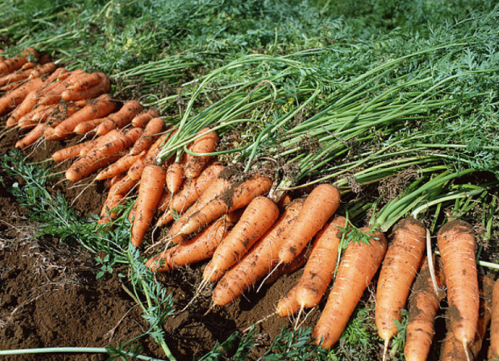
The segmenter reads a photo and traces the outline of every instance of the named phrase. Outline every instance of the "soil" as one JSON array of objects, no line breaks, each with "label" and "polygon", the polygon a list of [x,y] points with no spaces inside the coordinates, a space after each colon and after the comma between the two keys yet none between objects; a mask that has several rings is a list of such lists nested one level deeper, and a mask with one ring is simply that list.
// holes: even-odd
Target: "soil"
[{"label": "soil", "polygon": [[[140,308],[125,291],[121,280],[117,275],[120,269],[99,279],[95,278],[100,269],[95,261],[95,256],[76,244],[64,243],[50,237],[34,238],[38,224],[28,220],[23,209],[5,187],[0,184],[0,350],[12,349],[62,347],[97,347],[116,346],[139,336],[133,344],[139,344],[142,349],[141,354],[162,359],[166,358],[161,349],[151,337],[140,337],[148,328],[147,322],[143,319]],[[272,313],[278,301],[294,284],[299,277],[299,272],[281,277],[270,286],[264,286],[257,294],[255,289],[228,306],[211,308],[211,290],[206,290],[187,310],[169,318],[164,325],[168,345],[178,360],[196,360],[212,349],[216,341],[222,342],[235,331],[242,331],[257,321]],[[166,274],[157,278],[175,298],[175,309],[180,310],[188,304],[201,280],[204,263]],[[85,215],[98,213],[106,196],[106,191],[102,184],[88,182],[73,188],[63,181],[54,185],[51,190],[63,193],[67,200],[73,203],[73,208]],[[290,326],[289,320],[273,316],[258,325],[258,341],[250,359],[256,359],[265,351],[284,326]],[[9,356],[9,360],[105,360],[108,356],[93,354],[52,354]],[[31,163],[45,161],[53,152],[66,146],[71,142],[45,142],[34,150],[24,151]],[[9,132],[0,141],[0,157],[12,148],[21,135],[17,132]],[[313,325],[320,315],[316,309],[307,319],[305,325]],[[15,181],[9,178],[1,168],[0,175],[8,185]],[[62,172],[67,168],[67,164],[55,165],[55,172]]]}]

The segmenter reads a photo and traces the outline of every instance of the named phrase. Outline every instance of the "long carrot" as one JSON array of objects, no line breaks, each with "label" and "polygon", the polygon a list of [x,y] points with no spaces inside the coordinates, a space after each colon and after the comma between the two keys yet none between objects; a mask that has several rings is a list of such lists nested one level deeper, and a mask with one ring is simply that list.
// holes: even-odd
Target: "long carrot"
[{"label": "long carrot", "polygon": [[307,198],[299,218],[295,223],[292,230],[287,234],[286,238],[283,242],[279,255],[280,260],[284,263],[289,263],[304,249],[306,245],[319,230],[324,226],[327,221],[335,212],[339,206],[340,202],[340,196],[338,190],[333,186],[327,184],[323,184],[316,187]]},{"label": "long carrot", "polygon": [[253,244],[261,238],[265,233],[275,222],[279,215],[279,210],[276,204],[266,197],[260,196],[254,198],[249,204],[242,215],[240,220],[229,234],[221,243],[215,252],[212,259],[205,269],[203,275],[204,280],[212,282],[218,281],[229,268],[241,260],[243,255],[246,254]]},{"label": "long carrot", "polygon": [[384,359],[386,356],[386,351],[390,340],[399,332],[395,320],[401,323],[402,317],[402,309],[404,309],[411,286],[420,267],[426,245],[426,230],[423,224],[415,219],[411,217],[398,222],[393,233],[390,237],[391,241],[382,266],[378,283],[376,297],[375,319],[378,335],[385,341],[384,352]]},{"label": "long carrot", "polygon": [[87,74],[83,76],[75,82],[70,86],[70,89],[74,91],[78,91],[83,89],[87,89],[103,82],[107,77],[108,76],[101,72],[96,72],[98,73]]},{"label": "long carrot", "polygon": [[9,59],[0,62],[0,74],[5,74],[20,69],[23,65],[27,63],[29,58],[38,58],[38,52],[32,48],[28,48],[22,52],[20,56],[13,57]]},{"label": "long carrot", "polygon": [[492,305],[492,318],[490,330],[490,347],[488,352],[488,356],[489,360],[499,359],[499,281],[496,281],[493,288]]},{"label": "long carrot", "polygon": [[168,136],[168,134],[164,134],[157,139],[155,143],[151,146],[143,158],[139,158],[130,168],[127,174],[131,179],[138,180],[141,178],[143,170],[145,166],[152,163],[156,157],[160,150],[160,147]]},{"label": "long carrot", "polygon": [[135,155],[140,153],[144,150],[149,149],[150,147],[159,136],[164,129],[165,125],[164,121],[160,118],[152,118],[146,126],[143,133],[142,137],[137,141],[133,147],[130,152],[131,155]]},{"label": "long carrot", "polygon": [[89,141],[85,142],[66,148],[60,150],[53,153],[52,158],[53,160],[57,162],[61,162],[68,159],[75,158],[79,156],[82,149],[88,146],[93,141]]},{"label": "long carrot", "polygon": [[159,113],[155,110],[154,109],[150,109],[150,110],[144,112],[134,117],[134,118],[131,123],[135,127],[145,127],[151,119],[159,117]]},{"label": "long carrot", "polygon": [[[40,78],[34,78],[23,85],[17,88],[11,92],[0,99],[0,115],[2,115],[13,109],[23,102],[23,101],[29,93],[42,87],[43,85],[43,80]],[[12,126],[16,124],[10,125],[8,126]]]},{"label": "long carrot", "polygon": [[304,200],[298,199],[289,205],[280,217],[261,239],[255,244],[250,252],[236,265],[226,273],[214,289],[212,298],[215,304],[220,305],[225,305],[231,302],[243,294],[246,290],[264,277],[278,262],[278,251],[283,234],[289,229],[297,217],[303,205]]},{"label": "long carrot", "polygon": [[140,154],[134,155],[127,154],[111,165],[99,173],[95,178],[97,180],[102,180],[106,179],[111,178],[123,172],[126,172],[133,164],[136,161],[145,154],[145,151]]},{"label": "long carrot", "polygon": [[[190,150],[195,153],[210,153],[214,152],[217,145],[219,141],[219,137],[216,131],[212,131],[207,134],[195,140],[190,147]],[[211,156],[195,156],[187,153],[184,168],[185,176],[189,179],[195,178],[199,175],[211,158]],[[203,128],[198,134],[202,134],[210,130],[208,128]]]},{"label": "long carrot", "polygon": [[[137,208],[131,233],[131,241],[134,246],[137,247],[141,244],[144,236],[152,220],[156,207],[165,185],[165,170],[163,167],[151,164],[145,167],[139,188],[139,193],[137,201]],[[141,128],[133,128],[137,130]]]},{"label": "long carrot", "polygon": [[105,118],[98,118],[96,119],[88,120],[78,124],[74,129],[73,132],[77,134],[81,134],[81,135],[89,133],[95,130],[97,127],[99,125],[107,119]]},{"label": "long carrot", "polygon": [[134,117],[142,111],[143,107],[138,101],[133,100],[126,102],[123,106],[118,112],[108,116],[106,121],[102,122],[96,129],[96,133],[99,135],[103,135],[112,130],[122,128],[126,125],[130,123]]},{"label": "long carrot", "polygon": [[364,291],[380,266],[386,250],[387,244],[385,237],[380,232],[375,235],[372,235],[369,241],[369,245],[360,241],[350,243],[347,248],[343,256],[339,266],[335,283],[329,295],[327,303],[314,330],[314,336],[317,337],[316,343],[322,342],[322,347],[329,350],[339,339],[349,319],[361,297]]},{"label": "long carrot", "polygon": [[469,347],[469,344],[473,341],[477,326],[479,310],[479,296],[477,272],[475,257],[475,239],[472,233],[472,227],[467,223],[463,221],[457,220],[448,223],[442,227],[438,234],[437,238],[447,282],[447,289],[451,327],[452,331],[456,338],[463,346],[465,350]]}]

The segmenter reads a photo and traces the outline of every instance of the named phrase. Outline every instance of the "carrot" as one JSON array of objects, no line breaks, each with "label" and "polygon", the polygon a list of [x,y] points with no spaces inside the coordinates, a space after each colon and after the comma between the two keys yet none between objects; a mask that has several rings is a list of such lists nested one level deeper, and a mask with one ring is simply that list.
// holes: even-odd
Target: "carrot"
[{"label": "carrot", "polygon": [[225,238],[232,223],[227,221],[226,216],[222,216],[201,232],[192,239],[177,245],[165,251],[160,253],[147,261],[145,265],[154,272],[168,272],[186,265],[193,264],[211,258],[220,242]]},{"label": "carrot", "polygon": [[246,290],[264,277],[278,262],[278,252],[282,236],[289,228],[297,217],[303,205],[303,199],[298,199],[289,205],[280,217],[261,239],[255,244],[250,252],[236,265],[226,273],[214,289],[212,298],[214,303],[218,305],[225,305],[231,302],[243,294]]},{"label": "carrot", "polygon": [[[54,63],[46,63],[48,64],[41,65],[31,68],[25,70],[24,67],[20,70],[14,73],[6,75],[0,78],[0,86],[4,86],[11,85],[16,86],[20,84],[15,82],[20,82],[28,79],[29,80],[47,74],[49,74],[56,70],[56,67]],[[8,90],[13,89],[6,87],[1,90]]]},{"label": "carrot", "polygon": [[[137,247],[141,244],[144,236],[152,220],[156,207],[165,185],[165,175],[166,171],[163,167],[151,164],[146,166],[144,169],[139,188],[137,203],[136,217],[135,217],[131,233],[131,241],[134,246]],[[141,128],[133,128],[137,130]]]},{"label": "carrot", "polygon": [[128,170],[136,160],[145,155],[145,152],[141,152],[143,153],[134,156],[127,154],[111,165],[107,168],[100,172],[95,178],[97,180],[102,180],[106,179],[111,178],[119,174]]},{"label": "carrot", "polygon": [[42,76],[43,75],[52,74],[57,69],[56,65],[52,62],[48,62],[48,63],[43,64],[33,68],[33,70],[29,75],[29,79]]},{"label": "carrot", "polygon": [[123,106],[118,112],[111,115],[107,117],[107,120],[100,124],[96,129],[96,133],[99,135],[103,135],[112,130],[122,128],[126,125],[130,123],[135,116],[143,110],[142,105],[137,101],[133,100],[126,102]]},{"label": "carrot", "polygon": [[170,205],[170,204],[172,200],[172,196],[168,189],[166,188],[165,188],[161,196],[156,210],[158,214],[160,214],[166,211]]},{"label": "carrot", "polygon": [[[195,140],[190,147],[190,150],[194,153],[210,153],[214,152],[217,145],[219,141],[219,137],[216,131],[212,131]],[[197,177],[201,172],[204,168],[207,163],[211,158],[211,156],[195,156],[187,153],[184,168],[185,176],[190,179]],[[209,131],[209,128],[204,128],[197,134],[202,134]]]},{"label": "carrot", "polygon": [[488,356],[489,360],[499,359],[499,281],[496,281],[493,288],[492,305],[492,318],[490,330],[490,347],[488,352]]},{"label": "carrot", "polygon": [[105,202],[100,214],[100,218],[97,223],[100,224],[105,224],[118,217],[118,213],[116,208],[122,203],[123,199],[123,195],[119,194],[113,194],[109,193],[109,194]]},{"label": "carrot", "polygon": [[144,112],[134,117],[134,118],[131,123],[132,123],[132,126],[137,127],[145,127],[151,119],[159,117],[159,113],[155,110],[154,109],[150,109],[150,110]]},{"label": "carrot", "polygon": [[338,255],[338,249],[341,239],[341,233],[338,227],[345,227],[346,221],[345,217],[336,217],[333,221],[324,227],[317,235],[309,258],[307,262],[302,276],[297,284],[296,299],[301,308],[311,308],[316,306],[320,301],[332,279],[336,266],[336,262]]},{"label": "carrot", "polygon": [[110,189],[114,185],[123,179],[126,175],[125,173],[121,173],[111,178],[106,179],[103,184],[106,189]]},{"label": "carrot", "polygon": [[184,174],[182,166],[178,163],[172,163],[168,168],[166,175],[166,183],[167,187],[172,194],[173,194],[177,193],[181,186],[183,182]]},{"label": "carrot", "polygon": [[257,196],[262,195],[268,192],[272,185],[272,179],[266,175],[260,174],[255,174],[249,179],[241,183],[231,187],[221,195],[205,206],[196,213],[192,215],[182,227],[179,232],[180,235],[188,235],[200,229],[223,214],[239,209],[247,205]]},{"label": "carrot", "polygon": [[44,131],[48,126],[45,124],[41,123],[34,128],[22,139],[17,142],[16,141],[15,147],[21,150],[34,143],[41,137]]},{"label": "carrot", "polygon": [[304,266],[307,262],[309,258],[311,252],[313,248],[311,244],[308,244],[302,252],[290,263],[286,263],[278,262],[277,267],[274,268],[269,276],[264,279],[264,284],[268,285],[272,284],[278,280],[281,276],[293,273]]},{"label": "carrot", "polygon": [[77,134],[86,134],[90,132],[95,130],[99,124],[100,124],[106,120],[106,118],[96,118],[98,119],[88,120],[78,124],[74,129],[73,132]]},{"label": "carrot", "polygon": [[375,274],[381,263],[386,250],[387,244],[385,237],[380,232],[375,235],[371,235],[369,245],[360,241],[350,243],[345,251],[339,266],[335,283],[329,295],[327,303],[314,330],[314,336],[318,339],[314,342],[318,343],[322,341],[322,347],[329,350],[339,339],[349,319],[367,286]]},{"label": "carrot", "polygon": [[140,153],[144,150],[149,149],[150,147],[159,136],[159,134],[164,130],[165,126],[164,121],[160,118],[152,118],[146,126],[143,133],[142,137],[137,141],[133,147],[130,152],[131,155],[135,155]]},{"label": "carrot", "polygon": [[404,309],[411,286],[415,278],[420,266],[426,246],[426,230],[423,224],[415,219],[411,217],[398,222],[391,236],[391,241],[382,266],[378,283],[376,296],[375,319],[378,334],[385,342],[385,356],[389,341],[399,332],[395,321],[402,322],[402,309]]},{"label": "carrot", "polygon": [[55,105],[44,105],[46,106],[41,106],[33,110],[19,119],[18,127],[22,129],[27,129],[32,128],[39,123],[43,123],[48,117],[55,108]]},{"label": "carrot", "polygon": [[65,135],[73,132],[73,131],[77,125],[86,121],[94,119],[99,118],[108,114],[115,109],[115,103],[111,100],[111,96],[109,94],[105,94],[98,97],[95,101],[91,102],[81,109],[66,119],[62,122],[55,128],[55,132],[59,135]]},{"label": "carrot", "polygon": [[281,317],[288,317],[292,316],[297,313],[300,309],[300,305],[296,299],[296,294],[297,288],[293,287],[286,295],[279,300],[275,313]]},{"label": "carrot", "polygon": [[116,194],[120,194],[124,196],[129,192],[131,191],[133,187],[135,187],[138,182],[131,179],[125,176],[111,187],[109,193],[114,195]]},{"label": "carrot", "polygon": [[158,138],[154,144],[150,147],[146,154],[143,158],[139,158],[130,168],[128,172],[128,176],[132,179],[136,180],[140,179],[144,168],[146,165],[151,164],[156,157],[160,150],[159,146],[160,147],[163,142],[168,136],[168,134],[164,134]]},{"label": "carrot", "polygon": [[38,58],[38,52],[32,48],[28,48],[22,52],[20,56],[13,57],[4,61],[0,62],[0,74],[4,74],[12,72],[21,68],[25,64],[27,63],[29,58]]},{"label": "carrot", "polygon": [[[23,85],[17,88],[13,91],[1,98],[0,99],[0,115],[2,115],[13,109],[23,102],[23,101],[30,92],[38,89],[43,86],[43,82],[41,78],[34,78]],[[12,126],[16,123],[9,125],[7,126]]]},{"label": "carrot", "polygon": [[100,72],[97,73],[87,74],[83,76],[72,84],[69,88],[74,91],[78,91],[92,87],[104,82],[104,81],[107,77],[104,73]]},{"label": "carrot", "polygon": [[[64,90],[61,94],[61,98],[65,101],[71,101],[94,98],[109,92],[111,88],[111,84],[109,79],[106,75],[102,81],[102,82],[88,88],[83,88],[78,90],[74,89],[68,89]],[[82,77],[75,83],[77,84],[85,79]]]},{"label": "carrot", "polygon": [[475,239],[471,232],[472,228],[469,224],[463,221],[457,220],[448,223],[442,227],[437,236],[438,246],[440,250],[447,282],[447,289],[451,327],[453,333],[458,341],[462,344],[464,349],[468,348],[469,344],[473,341],[478,321],[479,305],[479,296],[477,272],[475,258]]},{"label": "carrot", "polygon": [[166,211],[161,217],[156,224],[158,227],[162,227],[172,221],[174,213],[181,214],[192,205],[218,176],[223,171],[223,166],[219,164],[212,164],[203,171],[199,177],[190,181],[172,198],[170,207],[171,209]]},{"label": "carrot", "polygon": [[266,197],[260,196],[254,198],[249,204],[242,215],[240,220],[226,238],[225,237],[215,252],[212,259],[205,269],[203,275],[204,280],[212,282],[218,281],[229,268],[240,261],[241,257],[248,252],[252,245],[262,237],[265,233],[275,222],[279,215],[279,210],[276,204]]},{"label": "carrot", "polygon": [[283,242],[279,255],[280,260],[284,263],[289,263],[303,250],[305,246],[312,238],[324,225],[330,217],[334,214],[340,203],[340,196],[338,190],[332,186],[327,184],[323,184],[316,187],[307,198],[299,218],[295,223],[292,230],[287,234],[286,238]]},{"label": "carrot", "polygon": [[[434,290],[432,282],[427,258],[425,257],[420,271],[413,286],[413,290],[409,299],[409,317],[406,330],[406,342],[404,350],[404,356],[407,361],[425,361],[428,357],[434,334],[434,323],[439,307],[439,305],[443,298],[443,293],[437,295]],[[444,276],[440,262],[434,262],[436,269],[436,279],[439,287],[442,287],[445,282]]]},{"label": "carrot", "polygon": [[104,155],[99,154],[99,156],[95,155],[91,157],[87,156],[74,163],[66,172],[65,175],[66,179],[72,182],[77,182],[82,179],[99,169],[108,165],[114,162],[120,158],[120,154]]},{"label": "carrot", "polygon": [[53,160],[57,162],[61,162],[68,159],[75,158],[79,156],[82,149],[85,147],[89,146],[89,144],[93,141],[89,141],[85,142],[66,148],[60,150],[53,153],[52,158]]},{"label": "carrot", "polygon": [[38,102],[39,105],[46,105],[58,103],[61,100],[62,94],[65,90],[70,85],[72,81],[80,76],[83,72],[82,70],[78,69],[67,74],[63,73],[58,77],[64,79],[53,83],[53,84],[48,85],[40,95]]}]

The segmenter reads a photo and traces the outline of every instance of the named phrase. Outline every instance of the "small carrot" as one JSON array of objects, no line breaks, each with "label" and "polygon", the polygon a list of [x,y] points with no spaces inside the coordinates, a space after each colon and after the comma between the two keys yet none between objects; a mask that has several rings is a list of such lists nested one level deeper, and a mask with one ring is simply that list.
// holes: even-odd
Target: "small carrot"
[{"label": "small carrot", "polygon": [[55,105],[47,105],[36,108],[27,114],[20,118],[18,123],[18,127],[22,129],[27,129],[32,128],[39,123],[43,123],[48,117],[55,108]]},{"label": "small carrot", "polygon": [[114,185],[123,179],[126,175],[125,173],[121,173],[111,178],[106,179],[103,184],[106,189],[109,189]]},{"label": "small carrot", "polygon": [[265,233],[275,222],[279,215],[279,210],[276,204],[268,198],[261,196],[257,196],[248,205],[238,222],[230,233],[221,243],[213,255],[212,259],[205,269],[203,275],[204,280],[212,282],[218,281],[229,268],[241,260],[243,255],[246,254],[253,244],[261,238]]},{"label": "small carrot", "polygon": [[339,266],[335,282],[333,287],[329,295],[327,303],[315,328],[313,333],[316,338],[316,343],[322,342],[321,346],[326,349],[331,348],[339,339],[350,317],[371,280],[380,266],[386,250],[387,244],[385,237],[380,232],[375,235],[372,235],[368,244],[360,241],[350,243],[345,251]]},{"label": "small carrot", "polygon": [[151,119],[159,117],[159,113],[155,110],[154,109],[150,109],[150,110],[144,112],[134,117],[134,118],[131,123],[132,123],[132,126],[137,127],[145,127]]},{"label": "small carrot", "polygon": [[96,129],[96,133],[99,135],[103,135],[112,130],[122,128],[126,125],[130,123],[135,116],[142,111],[143,107],[138,101],[133,100],[126,102],[123,106],[118,112],[108,116],[106,121],[102,122]]},{"label": "small carrot", "polygon": [[97,180],[103,180],[114,177],[119,174],[128,170],[136,160],[145,155],[145,152],[137,155],[133,155],[127,154],[111,165],[99,173],[95,178]]},{"label": "small carrot", "polygon": [[250,252],[236,265],[226,273],[214,289],[212,298],[214,303],[218,305],[225,305],[233,301],[240,296],[250,287],[263,278],[278,262],[278,252],[282,236],[290,227],[297,217],[303,205],[303,199],[298,199],[293,202],[286,208],[281,216],[260,240],[255,244]]},{"label": "small carrot", "polygon": [[306,245],[312,238],[324,225],[330,217],[334,214],[340,203],[340,196],[338,190],[333,186],[327,184],[323,184],[316,187],[307,198],[303,209],[297,222],[293,225],[293,229],[287,234],[286,238],[283,242],[279,255],[280,260],[284,263],[289,263],[304,249]]},{"label": "small carrot", "polygon": [[[214,152],[217,145],[219,141],[219,137],[216,131],[212,131],[195,140],[190,147],[190,150],[194,153],[210,153]],[[211,158],[211,156],[195,156],[187,153],[184,168],[185,176],[189,179],[195,178],[199,175]],[[203,128],[198,134],[202,134],[207,132],[211,129],[207,128]]]},{"label": "small carrot", "polygon": [[182,185],[184,179],[184,175],[183,168],[180,164],[181,163],[172,163],[168,168],[166,175],[166,183],[167,187],[172,194],[176,194]]},{"label": "small carrot", "polygon": [[38,101],[38,105],[46,105],[58,103],[62,98],[62,94],[65,90],[71,83],[75,79],[79,77],[83,72],[83,71],[79,69],[66,73],[61,74],[59,78],[65,79],[51,83],[41,92]]},{"label": "small carrot", "polygon": [[48,126],[45,124],[41,123],[34,128],[22,139],[18,141],[15,145],[15,147],[22,150],[23,149],[36,142],[42,135],[44,131]]},{"label": "small carrot", "polygon": [[[83,88],[78,90],[74,89],[68,89],[64,90],[61,94],[61,98],[65,101],[71,101],[94,98],[109,92],[111,88],[111,84],[109,79],[106,75],[102,81],[102,82],[88,88]],[[83,80],[84,79],[79,79],[77,83]]]},{"label": "small carrot", "polygon": [[490,330],[490,347],[488,352],[488,356],[489,360],[499,359],[499,281],[496,281],[493,288],[492,303],[492,318]]},{"label": "small carrot", "polygon": [[479,297],[477,271],[475,257],[475,239],[471,232],[472,228],[469,224],[463,221],[457,220],[448,223],[442,227],[438,234],[437,238],[447,282],[447,290],[451,327],[453,334],[466,350],[474,338],[475,332],[477,326],[479,309]]},{"label": "small carrot", "polygon": [[145,265],[154,272],[168,272],[175,269],[211,258],[220,242],[225,238],[232,224],[226,220],[226,216],[223,216],[215,221],[200,233],[190,240],[172,247],[165,251],[160,253],[147,261]]},{"label": "small carrot", "polygon": [[165,125],[164,121],[160,118],[152,118],[146,126],[143,133],[142,137],[137,141],[133,147],[130,152],[131,155],[135,155],[140,153],[144,150],[149,149],[150,147],[159,136],[164,129]]},{"label": "small carrot", "polygon": [[57,162],[61,162],[65,160],[78,157],[80,155],[81,149],[88,146],[92,141],[91,140],[86,142],[85,142],[66,148],[60,150],[53,153],[52,158],[53,160]]},{"label": "small carrot", "polygon": [[97,223],[100,224],[105,224],[109,222],[118,217],[117,207],[122,204],[123,200],[123,195],[119,194],[114,194],[114,196],[110,192],[105,202],[100,214],[100,218]]},{"label": "small carrot", "polygon": [[66,172],[65,175],[66,179],[72,182],[77,182],[82,179],[99,169],[108,165],[114,162],[121,157],[119,154],[105,155],[98,155],[100,156],[95,155],[91,156],[87,156],[74,163]]},{"label": "small carrot", "polygon": [[[134,246],[137,247],[141,244],[145,234],[152,220],[156,207],[165,185],[165,168],[151,164],[144,168],[144,173],[139,188],[139,193],[137,203],[136,217],[135,217],[131,233],[131,241]],[[141,128],[133,128],[137,130]]]}]

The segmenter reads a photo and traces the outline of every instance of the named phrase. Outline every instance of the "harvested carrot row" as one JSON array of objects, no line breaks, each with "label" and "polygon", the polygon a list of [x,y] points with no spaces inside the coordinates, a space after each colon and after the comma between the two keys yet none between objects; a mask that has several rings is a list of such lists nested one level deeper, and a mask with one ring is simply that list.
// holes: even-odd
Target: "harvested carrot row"
[{"label": "harvested carrot row", "polygon": [[372,234],[368,244],[359,241],[350,243],[347,247],[339,266],[335,283],[329,295],[327,303],[315,328],[313,334],[317,338],[316,343],[322,342],[322,347],[329,350],[339,339],[349,319],[366,288],[380,266],[386,250],[387,244],[385,237],[380,232],[373,236]]},{"label": "harvested carrot row", "polygon": [[135,155],[140,153],[144,150],[149,149],[150,147],[159,136],[164,129],[165,125],[164,121],[160,118],[152,118],[146,126],[143,133],[142,137],[137,141],[133,147],[130,152],[131,155]]},{"label": "harvested carrot row", "polygon": [[279,210],[276,204],[268,198],[261,196],[257,196],[249,204],[242,215],[240,220],[229,234],[221,243],[215,252],[212,259],[205,269],[203,275],[204,280],[212,282],[218,281],[229,268],[240,261],[243,255],[246,254],[253,244],[260,239],[275,222],[279,215]]},{"label": "harvested carrot row", "polygon": [[12,72],[19,69],[28,62],[28,58],[38,58],[39,55],[37,51],[32,48],[28,48],[22,52],[20,56],[13,57],[4,61],[0,62],[0,74],[4,74]]},{"label": "harvested carrot row", "polygon": [[96,176],[95,180],[102,180],[106,179],[111,178],[123,172],[126,172],[132,165],[136,161],[146,153],[144,151],[140,154],[136,155],[132,155],[128,154],[124,156],[114,163],[107,168],[102,171]]},{"label": "harvested carrot row", "polygon": [[167,171],[166,174],[166,184],[168,189],[172,194],[176,194],[182,185],[184,178],[184,174],[182,166],[178,163],[174,163],[169,166]]},{"label": "harvested carrot row", "polygon": [[140,127],[142,128],[146,126],[151,119],[159,117],[159,113],[155,110],[151,109],[136,116],[135,116],[131,123],[132,123],[132,126],[136,127]]},{"label": "harvested carrot row", "polygon": [[479,306],[479,296],[477,272],[475,258],[475,240],[472,234],[472,228],[468,223],[458,220],[445,224],[437,235],[438,245],[440,250],[447,281],[447,291],[450,311],[450,319],[452,331],[458,341],[460,341],[464,349],[467,349],[474,338],[478,320]]},{"label": "harvested carrot row", "polygon": [[[151,164],[146,166],[144,169],[144,175],[141,179],[137,201],[137,208],[131,233],[131,241],[134,246],[137,247],[141,244],[144,236],[152,220],[156,207],[165,185],[165,170],[163,167]],[[141,128],[133,128],[137,130]]]},{"label": "harvested carrot row", "polygon": [[[404,350],[404,356],[407,361],[425,361],[428,357],[434,334],[434,323],[439,307],[444,295],[443,293],[436,295],[433,286],[427,259],[425,257],[420,271],[414,284],[413,290],[409,299],[409,317],[406,332],[406,342]],[[436,278],[438,286],[441,287],[445,284],[445,279],[440,262],[434,262],[436,270]]]},{"label": "harvested carrot row", "polygon": [[338,190],[333,186],[327,184],[323,184],[316,187],[307,198],[299,218],[295,223],[292,230],[287,235],[282,245],[279,255],[280,260],[284,263],[289,263],[304,249],[306,245],[312,238],[325,224],[330,217],[334,214],[340,203],[340,196]]},{"label": "harvested carrot row", "polygon": [[303,200],[299,199],[290,204],[280,217],[261,239],[257,242],[249,253],[236,265],[226,273],[214,289],[212,298],[214,303],[218,305],[225,305],[233,301],[241,295],[250,287],[263,278],[278,262],[278,252],[283,233],[287,231],[297,217],[303,205]]},{"label": "harvested carrot row", "polygon": [[211,258],[220,242],[225,238],[232,224],[226,220],[227,216],[223,216],[215,221],[204,230],[192,239],[177,245],[165,251],[160,253],[147,261],[145,265],[154,272],[168,272],[186,265],[193,264]]},{"label": "harvested carrot row", "polygon": [[[195,140],[190,147],[190,150],[194,153],[210,153],[214,152],[217,145],[219,141],[219,137],[216,131],[211,131],[205,135]],[[187,153],[184,168],[185,176],[190,179],[197,177],[199,175],[211,158],[211,156],[195,156]],[[197,134],[202,134],[210,130],[208,128],[204,128]]]},{"label": "harvested carrot row", "polygon": [[378,283],[376,296],[375,319],[378,335],[385,341],[384,352],[385,358],[389,341],[399,332],[395,321],[401,322],[402,318],[402,309],[404,309],[411,286],[420,267],[426,245],[426,230],[423,224],[415,219],[411,217],[399,222],[391,236],[391,241],[382,266]]},{"label": "harvested carrot row", "polygon": [[111,88],[111,84],[109,79],[106,75],[102,81],[102,82],[88,88],[83,88],[78,90],[74,89],[68,89],[64,90],[61,94],[61,98],[65,101],[71,101],[94,98],[109,92]]},{"label": "harvested carrot row", "polygon": [[488,352],[488,356],[489,360],[493,360],[494,358],[499,359],[499,281],[496,281],[493,288],[492,305],[492,318],[490,330],[490,347]]},{"label": "harvested carrot row", "polygon": [[130,123],[134,117],[142,111],[143,107],[138,101],[133,100],[126,102],[123,106],[118,112],[111,115],[107,117],[107,120],[100,124],[96,129],[96,133],[99,135],[103,135],[112,130],[122,128],[126,125]]},{"label": "harvested carrot row", "polygon": [[181,214],[192,205],[218,176],[223,171],[223,166],[219,164],[213,164],[204,170],[198,178],[192,180],[188,183],[172,198],[170,207],[171,209],[166,211],[161,217],[156,224],[158,227],[162,227],[172,221],[174,213]]}]

